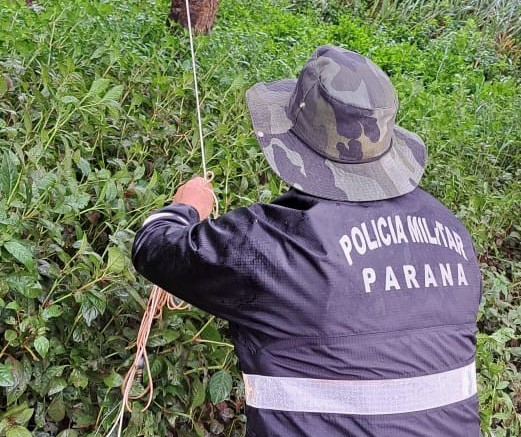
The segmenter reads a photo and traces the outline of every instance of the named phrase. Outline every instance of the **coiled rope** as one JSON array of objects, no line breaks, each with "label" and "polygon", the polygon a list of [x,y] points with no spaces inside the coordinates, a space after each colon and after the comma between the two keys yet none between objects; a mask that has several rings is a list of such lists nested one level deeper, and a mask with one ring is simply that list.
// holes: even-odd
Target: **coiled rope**
[{"label": "coiled rope", "polygon": [[[154,390],[151,370],[146,347],[152,324],[154,319],[161,319],[164,306],[171,310],[184,310],[190,306],[183,302],[178,302],[175,297],[158,286],[154,285],[147,303],[136,340],[136,354],[133,362],[124,379],[121,389],[123,397],[122,403],[119,413],[106,437],[111,437],[117,427],[117,437],[121,437],[125,410],[132,412],[130,401],[142,398],[147,395],[147,402],[141,411],[147,410],[152,403]],[[195,53],[193,39],[193,33],[191,21],[189,0],[185,0],[193,76],[199,138],[204,179],[210,182],[214,176],[213,172],[207,171],[201,117]],[[131,394],[136,375],[142,375],[143,368],[146,372],[147,378],[147,385],[139,394]],[[213,191],[211,191],[214,198],[214,217],[218,216],[218,202]]]}]

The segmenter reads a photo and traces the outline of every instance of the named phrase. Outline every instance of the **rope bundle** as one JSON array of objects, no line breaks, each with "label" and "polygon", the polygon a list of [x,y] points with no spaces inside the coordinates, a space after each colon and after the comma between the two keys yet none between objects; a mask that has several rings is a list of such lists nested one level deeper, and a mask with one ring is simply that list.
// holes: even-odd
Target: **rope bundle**
[{"label": "rope bundle", "polygon": [[[147,410],[151,403],[153,398],[153,384],[151,370],[146,348],[152,324],[154,319],[161,319],[164,306],[171,310],[182,310],[188,308],[189,305],[185,303],[177,303],[174,296],[157,286],[154,286],[148,301],[137,336],[136,343],[137,351],[133,362],[125,377],[122,387],[123,399],[123,403],[128,412],[132,411],[129,401],[142,398],[148,393],[148,399],[143,411]],[[137,373],[141,371],[145,367],[148,380],[147,385],[142,392],[136,395],[131,395],[132,387]]]}]

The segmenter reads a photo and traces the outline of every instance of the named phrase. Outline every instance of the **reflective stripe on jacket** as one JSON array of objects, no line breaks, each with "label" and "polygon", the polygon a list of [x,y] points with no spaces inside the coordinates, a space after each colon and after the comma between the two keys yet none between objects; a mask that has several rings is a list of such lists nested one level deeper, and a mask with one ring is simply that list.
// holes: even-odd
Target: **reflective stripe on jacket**
[{"label": "reflective stripe on jacket", "polygon": [[[244,374],[272,377],[375,382],[439,374],[472,365],[475,357],[476,316],[480,299],[481,277],[470,237],[464,227],[448,209],[420,188],[406,195],[384,201],[355,203],[324,200],[291,190],[270,204],[257,204],[229,212],[218,219],[199,222],[196,210],[186,205],[171,205],[152,215],[137,234],[133,250],[133,261],[136,269],[151,281],[190,303],[229,321],[233,339]],[[456,402],[417,411],[404,411],[398,398],[394,414],[359,414],[279,410],[247,406],[249,437],[479,437],[478,396],[472,395]]]}]

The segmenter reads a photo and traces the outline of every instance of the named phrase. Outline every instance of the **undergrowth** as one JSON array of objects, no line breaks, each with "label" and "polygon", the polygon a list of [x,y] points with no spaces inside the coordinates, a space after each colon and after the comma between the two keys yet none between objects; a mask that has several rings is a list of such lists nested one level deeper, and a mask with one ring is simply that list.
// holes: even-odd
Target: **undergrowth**
[{"label": "undergrowth", "polygon": [[[169,2],[122,0],[116,2],[49,0],[27,9],[22,1],[0,4],[0,290],[0,411],[0,436],[103,436],[118,412],[122,379],[131,362],[137,331],[150,286],[134,273],[128,258],[135,231],[151,211],[166,204],[176,186],[201,170],[187,32],[164,26]],[[431,155],[422,185],[455,211],[471,231],[483,267],[484,295],[479,316],[478,359],[482,428],[485,436],[518,436],[521,431],[521,348],[518,340],[521,323],[521,230],[518,217],[521,205],[521,83],[513,59],[497,49],[497,42],[477,14],[430,16],[436,2],[426,2],[413,16],[426,16],[412,27],[408,17],[376,15],[375,2],[253,1],[222,1],[213,33],[196,39],[207,163],[213,173],[221,211],[260,200],[269,201],[286,188],[270,171],[254,139],[244,103],[244,91],[256,82],[294,76],[318,44],[335,43],[369,56],[390,75],[400,97],[399,123],[423,137]],[[243,391],[225,324],[194,309],[166,313],[152,330],[149,346],[156,391],[152,407],[143,414],[138,400],[126,424],[125,436],[240,436],[244,434]]]}]

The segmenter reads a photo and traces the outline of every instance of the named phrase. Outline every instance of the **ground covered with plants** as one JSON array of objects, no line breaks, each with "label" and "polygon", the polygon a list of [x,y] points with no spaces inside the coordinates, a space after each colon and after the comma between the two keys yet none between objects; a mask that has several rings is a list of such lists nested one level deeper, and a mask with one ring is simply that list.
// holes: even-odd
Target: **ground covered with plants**
[{"label": "ground covered with plants", "polygon": [[[166,204],[176,186],[201,170],[188,37],[182,29],[165,27],[169,1],[43,0],[28,7],[21,0],[0,3],[0,413],[0,436],[105,436],[118,411],[121,397],[119,388],[133,357],[136,335],[151,285],[135,274],[128,257],[135,232],[149,212]],[[515,1],[463,1],[223,0],[213,32],[196,40],[208,167],[215,173],[215,186],[222,211],[259,200],[268,201],[286,189],[270,171],[255,142],[244,102],[244,91],[256,82],[294,76],[318,44],[333,43],[369,56],[390,75],[401,99],[398,123],[424,137],[430,156],[422,186],[448,205],[465,222],[473,235],[483,270],[484,292],[479,318],[478,356],[480,407],[484,436],[519,436],[521,432],[521,304],[521,226],[521,97],[519,4]],[[134,401],[134,413],[127,415],[125,436],[240,436],[244,435],[243,390],[225,324],[193,308],[182,311],[167,311],[151,332],[149,348],[156,390],[151,409],[141,413],[142,401]]]}]

